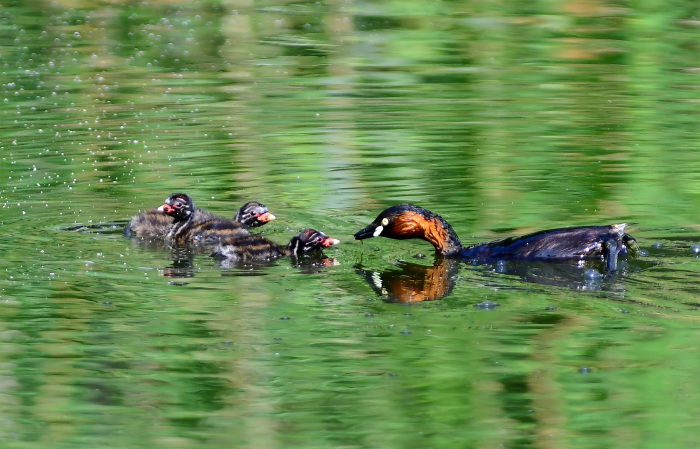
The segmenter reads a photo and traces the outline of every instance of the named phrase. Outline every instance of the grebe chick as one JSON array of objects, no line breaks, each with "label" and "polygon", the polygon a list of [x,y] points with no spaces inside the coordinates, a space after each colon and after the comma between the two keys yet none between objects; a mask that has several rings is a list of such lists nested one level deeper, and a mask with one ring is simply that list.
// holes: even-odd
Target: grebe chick
[{"label": "grebe chick", "polygon": [[[157,209],[150,209],[140,213],[132,218],[123,231],[124,236],[128,237],[147,238],[163,238],[172,225],[174,221],[172,217]],[[273,214],[270,213],[265,205],[252,201],[243,205],[235,214],[233,221],[238,223],[246,229],[262,226],[276,218]],[[226,220],[200,208],[195,208],[193,222],[202,222],[214,219]]]},{"label": "grebe chick", "polygon": [[178,193],[168,197],[163,205],[158,208],[159,211],[173,218],[173,223],[164,235],[167,242],[173,244],[194,243],[213,244],[218,243],[226,239],[249,235],[247,228],[251,221],[261,217],[268,221],[275,218],[272,214],[266,213],[256,216],[258,208],[252,207],[236,216],[243,222],[229,220],[211,215],[198,218],[192,198],[186,194]]},{"label": "grebe chick", "polygon": [[267,261],[286,256],[301,257],[340,243],[337,239],[332,238],[320,231],[312,229],[307,229],[292,238],[285,247],[276,244],[263,237],[252,234],[224,240],[214,248],[212,256],[234,262]]}]

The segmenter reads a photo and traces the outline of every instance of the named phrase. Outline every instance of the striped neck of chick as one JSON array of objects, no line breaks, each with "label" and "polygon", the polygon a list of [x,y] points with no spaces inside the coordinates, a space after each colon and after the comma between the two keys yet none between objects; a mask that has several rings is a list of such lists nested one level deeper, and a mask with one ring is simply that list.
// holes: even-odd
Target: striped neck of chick
[{"label": "striped neck of chick", "polygon": [[255,235],[249,235],[225,241],[215,247],[213,251],[213,256],[231,261],[269,261],[285,256],[299,257],[321,251],[324,248],[338,244],[339,240],[329,237],[322,232],[311,229],[307,229],[292,238],[285,248],[262,237]]},{"label": "striped neck of chick", "polygon": [[158,208],[158,210],[173,218],[174,221],[172,226],[165,235],[166,239],[170,241],[176,241],[182,238],[188,232],[193,220],[195,210],[194,201],[188,195],[180,193],[170,195],[166,200],[164,204]]},{"label": "striped neck of chick", "polygon": [[232,240],[250,235],[245,226],[238,222],[221,218],[195,208],[192,198],[184,194],[174,194],[166,199],[165,203],[158,210],[174,218],[174,223],[165,236],[170,243],[198,243],[213,244]]}]

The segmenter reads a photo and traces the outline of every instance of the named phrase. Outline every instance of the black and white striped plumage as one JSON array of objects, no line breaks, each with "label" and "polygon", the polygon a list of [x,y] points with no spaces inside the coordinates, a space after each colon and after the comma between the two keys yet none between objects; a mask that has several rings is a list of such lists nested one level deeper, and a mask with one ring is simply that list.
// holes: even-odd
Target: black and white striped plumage
[{"label": "black and white striped plumage", "polygon": [[168,197],[165,202],[158,210],[173,218],[173,224],[165,234],[165,238],[168,243],[182,244],[187,243],[200,243],[211,244],[220,242],[225,239],[230,239],[250,235],[247,229],[240,223],[211,215],[202,220],[198,218],[192,198],[185,194],[177,193]]},{"label": "black and white striped plumage", "polygon": [[[174,222],[173,217],[157,209],[151,209],[140,213],[132,218],[122,232],[126,237],[145,238],[163,238],[171,228]],[[274,220],[276,217],[270,213],[265,205],[254,201],[244,204],[236,213],[232,220],[247,229],[262,226],[270,221]],[[226,219],[217,216],[205,210],[195,207],[193,219],[193,223],[201,223],[212,220],[221,220],[226,221]]]},{"label": "black and white striped plumage", "polygon": [[286,256],[293,256],[298,257],[318,251],[324,248],[338,244],[339,240],[332,238],[321,232],[311,229],[307,229],[292,238],[285,248],[262,237],[254,235],[243,236],[225,240],[214,248],[213,255],[218,258],[236,262],[267,261]]}]

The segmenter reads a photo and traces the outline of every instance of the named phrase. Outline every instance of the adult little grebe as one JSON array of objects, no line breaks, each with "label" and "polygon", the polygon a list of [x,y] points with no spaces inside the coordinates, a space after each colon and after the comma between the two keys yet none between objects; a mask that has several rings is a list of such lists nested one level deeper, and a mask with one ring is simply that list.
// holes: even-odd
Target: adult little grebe
[{"label": "adult little grebe", "polygon": [[[237,237],[250,235],[246,226],[238,222],[217,217],[210,214],[202,218],[198,218],[197,210],[191,197],[185,194],[177,193],[168,197],[165,202],[158,210],[174,219],[173,223],[167,231],[164,236],[168,243],[218,243],[225,239],[229,239]],[[265,216],[268,222],[275,217],[269,213]],[[245,214],[241,214],[240,219],[246,222]]]},{"label": "adult little grebe", "polygon": [[[149,209],[133,217],[124,229],[123,234],[127,237],[156,238],[164,236],[173,224],[174,218],[157,209]],[[245,204],[236,212],[233,221],[248,229],[261,226],[277,218],[270,213],[265,205],[253,201]],[[195,208],[193,220],[196,222],[202,222],[213,219],[226,220],[200,208]]]},{"label": "adult little grebe", "polygon": [[540,261],[558,261],[601,258],[606,259],[606,271],[615,271],[618,254],[638,256],[639,249],[634,238],[624,232],[626,224],[622,224],[554,229],[537,232],[519,237],[513,237],[464,247],[452,227],[440,216],[420,207],[410,204],[400,204],[386,209],[368,226],[355,234],[354,238],[358,240],[380,236],[396,239],[420,238],[432,243],[439,255],[447,257],[457,257],[479,263],[489,263],[501,260]]},{"label": "adult little grebe", "polygon": [[285,248],[280,246],[260,236],[254,235],[241,236],[223,240],[221,244],[217,245],[213,251],[213,256],[235,262],[266,261],[275,259],[285,256],[302,256],[338,244],[339,240],[329,237],[322,232],[311,229],[307,229],[292,238]]}]

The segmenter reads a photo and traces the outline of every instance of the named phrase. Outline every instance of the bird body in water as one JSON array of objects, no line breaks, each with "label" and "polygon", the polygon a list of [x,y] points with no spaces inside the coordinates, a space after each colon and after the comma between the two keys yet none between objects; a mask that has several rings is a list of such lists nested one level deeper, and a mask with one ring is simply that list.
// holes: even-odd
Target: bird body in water
[{"label": "bird body in water", "polygon": [[606,271],[616,270],[618,255],[638,255],[639,249],[635,239],[625,232],[626,224],[564,228],[545,230],[517,237],[511,237],[465,247],[461,243],[455,231],[442,217],[421,207],[406,203],[390,207],[383,211],[371,224],[354,235],[357,240],[380,236],[396,239],[408,239],[417,238],[426,240],[432,244],[439,255],[452,258],[459,258],[477,263],[492,263],[501,260],[536,261],[556,262],[560,261],[602,258],[606,260]]},{"label": "bird body in water", "polygon": [[[173,218],[173,223],[164,235],[167,242],[173,244],[193,243],[212,244],[218,243],[225,239],[230,239],[250,235],[245,224],[248,220],[242,214],[240,219],[244,222],[230,220],[214,216],[208,213],[196,213],[200,209],[195,208],[193,199],[189,195],[178,193],[168,197],[163,205],[159,207],[158,211]],[[266,220],[270,221],[276,217],[268,213]]]},{"label": "bird body in water", "polygon": [[339,243],[339,240],[329,237],[322,232],[311,229],[307,229],[291,239],[286,247],[281,246],[263,237],[251,234],[238,223],[215,217],[207,220],[195,221],[195,208],[193,199],[185,194],[178,193],[170,196],[158,210],[172,217],[175,221],[166,235],[166,240],[172,244],[202,243],[207,244],[213,244],[213,256],[235,262],[258,261],[266,261],[285,256],[299,256],[311,253]]},{"label": "bird body in water", "polygon": [[[173,217],[157,209],[149,209],[133,217],[124,229],[123,234],[127,237],[154,238],[163,238],[173,225],[174,221]],[[248,229],[261,226],[277,218],[270,213],[265,205],[253,201],[245,204],[236,212],[233,221]],[[193,223],[201,223],[214,220],[227,220],[200,208],[194,208]]]},{"label": "bird body in water", "polygon": [[286,246],[281,246],[260,236],[251,235],[225,240],[214,248],[213,255],[218,258],[234,262],[267,261],[286,256],[299,257],[320,251],[330,246],[337,245],[340,241],[330,237],[320,231],[312,229],[307,229],[292,238]]}]

